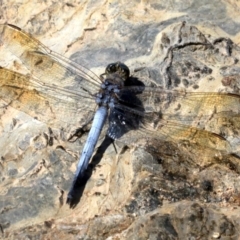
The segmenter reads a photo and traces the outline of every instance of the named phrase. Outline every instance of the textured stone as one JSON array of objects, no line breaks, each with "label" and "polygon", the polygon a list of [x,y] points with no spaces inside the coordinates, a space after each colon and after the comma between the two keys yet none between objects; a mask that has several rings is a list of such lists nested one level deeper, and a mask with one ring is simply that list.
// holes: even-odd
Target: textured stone
[{"label": "textured stone", "polygon": [[[216,152],[205,149],[194,149],[190,143],[175,145],[168,142],[162,143],[158,150],[127,147],[117,143],[117,153],[112,145],[108,144],[103,156],[98,152],[93,159],[93,170],[76,208],[71,209],[65,204],[66,198],[86,134],[74,142],[67,142],[65,134],[58,129],[49,130],[46,123],[42,123],[14,109],[4,108],[1,101],[0,170],[0,234],[3,239],[212,239],[239,239],[240,189],[239,141],[237,137],[231,140],[237,154],[220,156]],[[179,88],[189,91],[226,91],[239,94],[240,58],[238,43],[240,26],[239,12],[240,4],[235,1],[165,1],[70,1],[66,2],[40,1],[27,1],[20,3],[13,1],[3,1],[0,9],[1,23],[8,22],[16,25],[29,32],[53,50],[90,69],[98,75],[104,72],[106,65],[112,62],[121,61],[128,65],[135,76],[143,79],[150,84],[163,86],[170,89]],[[28,70],[23,67],[20,61],[10,54],[1,52],[0,65],[24,73]],[[217,132],[221,131],[230,136],[236,129],[220,128],[214,121],[205,128]],[[237,120],[232,123],[237,129],[239,124]]]}]

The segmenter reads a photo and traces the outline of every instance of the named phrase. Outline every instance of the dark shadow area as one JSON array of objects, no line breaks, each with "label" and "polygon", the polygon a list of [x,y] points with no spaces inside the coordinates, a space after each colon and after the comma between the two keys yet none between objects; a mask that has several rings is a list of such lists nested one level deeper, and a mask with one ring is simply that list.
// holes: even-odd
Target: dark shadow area
[{"label": "dark shadow area", "polygon": [[124,88],[118,93],[116,93],[118,102],[114,108],[110,110],[108,119],[108,123],[109,127],[108,128],[107,135],[116,140],[120,138],[125,134],[130,131],[139,129],[139,126],[142,120],[143,116],[145,110],[141,101],[138,97],[138,94],[141,94],[144,90],[145,84],[136,77],[130,77],[125,80],[124,84]]},{"label": "dark shadow area", "polygon": [[84,192],[87,181],[89,180],[97,164],[98,165],[99,164],[106,150],[113,142],[113,141],[110,137],[106,136],[105,137],[102,143],[98,148],[92,159],[90,164],[89,164],[87,169],[82,176],[78,177],[73,184],[73,186],[69,192],[68,195],[66,203],[69,204],[70,208],[74,209],[79,202],[80,202],[83,192]]}]

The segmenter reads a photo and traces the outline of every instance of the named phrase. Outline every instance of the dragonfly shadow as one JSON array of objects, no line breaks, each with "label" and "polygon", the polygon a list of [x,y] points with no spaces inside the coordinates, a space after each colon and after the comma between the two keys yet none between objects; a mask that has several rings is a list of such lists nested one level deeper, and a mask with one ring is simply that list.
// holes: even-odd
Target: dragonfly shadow
[{"label": "dragonfly shadow", "polygon": [[103,141],[99,147],[98,148],[92,159],[92,160],[85,172],[82,176],[78,178],[73,187],[71,193],[71,199],[67,199],[68,205],[69,203],[70,208],[74,209],[79,202],[80,202],[81,198],[86,186],[86,184],[92,175],[93,172],[95,168],[100,162],[106,150],[114,141],[114,140],[106,135]]},{"label": "dragonfly shadow", "polygon": [[[70,208],[75,208],[78,203],[79,203],[85,188],[87,182],[91,176],[96,166],[101,160],[103,155],[110,144],[114,142],[114,139],[118,139],[128,132],[139,128],[139,124],[141,120],[141,116],[137,116],[129,111],[128,111],[123,107],[133,108],[137,106],[142,109],[143,109],[141,102],[136,95],[126,92],[119,96],[121,99],[121,106],[112,108],[109,114],[108,123],[108,127],[107,134],[101,145],[100,145],[92,159],[91,164],[89,164],[85,172],[79,176],[73,186],[68,195],[67,203],[69,204]],[[142,87],[144,87],[144,83],[137,78],[133,77],[128,77],[123,85],[128,86],[139,86],[142,91]]]},{"label": "dragonfly shadow", "polygon": [[[145,111],[142,103],[138,96],[143,91],[145,86],[144,83],[137,78],[132,76],[127,78],[123,85],[126,87],[134,87],[136,90],[131,89],[123,91],[118,95],[119,101],[119,105],[110,110],[108,121],[108,128],[107,135],[114,139],[119,139],[125,134],[130,131],[139,129],[139,125],[142,119],[141,113]],[[140,114],[136,114],[137,110]]]}]

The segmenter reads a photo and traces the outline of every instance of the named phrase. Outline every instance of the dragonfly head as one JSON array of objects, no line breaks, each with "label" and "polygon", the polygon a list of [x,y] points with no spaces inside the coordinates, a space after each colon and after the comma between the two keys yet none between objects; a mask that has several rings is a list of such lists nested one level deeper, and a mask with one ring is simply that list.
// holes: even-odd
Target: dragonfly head
[{"label": "dragonfly head", "polygon": [[105,70],[105,73],[107,76],[111,74],[116,73],[125,81],[130,75],[130,71],[128,67],[123,63],[119,62],[115,62],[117,63],[112,63],[107,66]]}]

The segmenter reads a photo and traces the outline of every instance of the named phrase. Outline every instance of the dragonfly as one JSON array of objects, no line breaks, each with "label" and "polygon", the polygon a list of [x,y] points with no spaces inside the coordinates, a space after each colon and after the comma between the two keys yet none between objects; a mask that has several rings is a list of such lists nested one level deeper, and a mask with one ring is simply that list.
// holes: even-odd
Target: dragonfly
[{"label": "dragonfly", "polygon": [[233,119],[239,119],[240,107],[240,96],[232,93],[202,92],[187,92],[183,90],[165,89],[160,86],[148,84],[143,80],[130,75],[130,70],[125,64],[120,62],[112,63],[107,66],[104,74],[98,76],[88,69],[51,50],[36,39],[30,34],[25,32],[16,26],[4,23],[0,28],[0,46],[14,54],[29,69],[30,73],[24,75],[2,67],[0,69],[0,97],[7,105],[22,111],[55,128],[70,129],[71,127],[80,128],[92,121],[92,126],[81,154],[67,199],[67,203],[71,204],[75,184],[85,173],[104,125],[108,123],[106,135],[115,140],[119,140],[126,144],[135,144],[140,147],[144,147],[163,142],[175,142],[188,141],[198,146],[209,148],[222,152],[231,153],[232,149],[227,137],[216,129],[210,130],[205,128],[206,123],[216,116],[217,121],[223,118],[227,121]]}]

